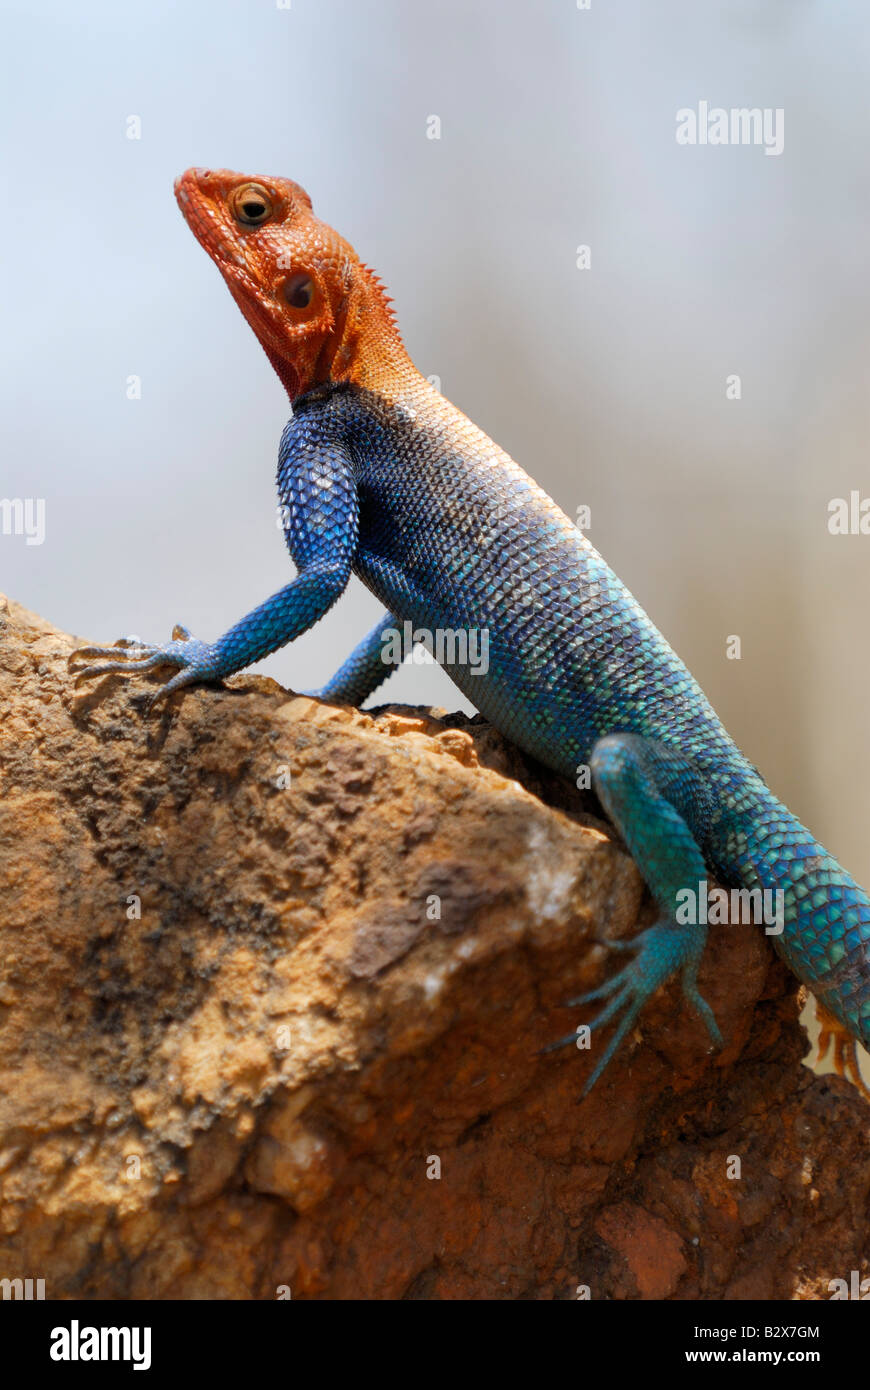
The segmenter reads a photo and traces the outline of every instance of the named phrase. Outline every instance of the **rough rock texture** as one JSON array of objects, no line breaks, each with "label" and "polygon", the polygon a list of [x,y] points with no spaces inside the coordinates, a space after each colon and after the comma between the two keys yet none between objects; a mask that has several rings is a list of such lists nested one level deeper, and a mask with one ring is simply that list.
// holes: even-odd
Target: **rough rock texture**
[{"label": "rough rock texture", "polygon": [[663,991],[590,1099],[579,1100],[588,1054],[537,1052],[585,1016],[560,1004],[600,980],[608,955],[595,937],[626,936],[650,917],[638,873],[590,803],[511,749],[482,722],[389,707],[372,715],[327,706],[254,676],[184,693],[146,720],[135,701],[153,685],[112,678],[74,690],[65,662],[75,641],[9,603],[0,644],[0,1277],[45,1277],[48,1297],[159,1298],[320,1298],[574,1298],[583,1284],[595,1299],[828,1297],[827,1280],[866,1270],[870,1110],[845,1082],[804,1069],[793,981],[754,928],[719,931],[700,977],[728,1043],[716,1056],[674,986]]}]

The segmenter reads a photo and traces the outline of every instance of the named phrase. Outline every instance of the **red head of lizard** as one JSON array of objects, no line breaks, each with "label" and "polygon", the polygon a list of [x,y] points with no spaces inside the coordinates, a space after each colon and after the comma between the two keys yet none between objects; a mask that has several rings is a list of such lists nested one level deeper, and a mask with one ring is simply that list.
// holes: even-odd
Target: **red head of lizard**
[{"label": "red head of lizard", "polygon": [[403,349],[386,293],[377,276],[359,258],[348,243],[314,214],[306,191],[289,179],[241,175],[231,171],[191,168],[175,182],[176,198],[189,227],[219,268],[231,292],[275,368],[291,399],[324,382],[344,382],[400,386],[416,373]]}]

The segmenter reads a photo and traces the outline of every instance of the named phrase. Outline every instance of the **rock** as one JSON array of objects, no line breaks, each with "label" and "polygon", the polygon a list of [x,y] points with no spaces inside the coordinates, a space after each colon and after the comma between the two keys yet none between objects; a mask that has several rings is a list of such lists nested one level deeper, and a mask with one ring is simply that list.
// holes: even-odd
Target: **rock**
[{"label": "rock", "polygon": [[521,755],[479,719],[391,707],[370,714],[329,706],[250,675],[184,692],[146,718],[140,705],[153,677],[73,685],[65,664],[76,640],[4,601],[0,642],[0,1277],[45,1277],[48,1298],[274,1298],[288,1287],[293,1297],[455,1299],[592,1298],[828,1297],[828,1281],[863,1266],[870,1181],[866,1106],[846,1083],[802,1068],[794,982],[753,929],[717,932],[700,977],[728,1044],[717,1056],[674,985],[662,990],[591,1097],[579,1099],[589,1059],[574,1048],[541,1056],[539,1049],[589,1015],[562,1003],[599,982],[609,963],[600,939],[628,936],[651,919],[640,876],[591,801]]}]

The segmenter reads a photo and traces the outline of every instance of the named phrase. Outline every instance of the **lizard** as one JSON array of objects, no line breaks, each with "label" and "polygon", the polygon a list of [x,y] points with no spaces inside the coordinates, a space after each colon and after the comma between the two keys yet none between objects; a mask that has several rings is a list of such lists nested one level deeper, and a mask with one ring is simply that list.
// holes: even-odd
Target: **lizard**
[{"label": "lizard", "polygon": [[[526,753],[568,778],[587,768],[598,799],[637,863],[656,906],[655,923],[628,942],[607,943],[631,954],[625,966],[567,1006],[600,1005],[589,1036],[613,1029],[584,1086],[584,1094],[597,1082],[650,997],[678,971],[685,998],[719,1047],[723,1036],[697,981],[709,923],[680,908],[709,880],[738,889],[778,893],[782,911],[774,946],[820,1004],[824,1037],[836,1036],[841,1072],[846,1038],[870,1045],[870,897],[777,798],[731,738],[689,670],[581,530],[526,472],[420,374],[406,351],[385,285],[345,239],[315,215],[309,194],[290,180],[193,167],[175,181],[176,200],[194,236],[214,261],[287,392],[292,410],[278,449],[277,483],[287,546],[298,573],[290,582],[210,644],[177,625],[166,645],[127,642],[77,649],[77,680],[177,668],[153,700],[196,682],[215,682],[247,667],[301,635],[325,615],[356,574],[388,610],[318,694],[323,700],[360,705],[389,675],[381,635],[410,621],[416,631],[487,633],[488,669],[471,671],[458,651],[445,653],[444,668],[477,709]],[[577,1042],[577,1030],[548,1047]]]}]

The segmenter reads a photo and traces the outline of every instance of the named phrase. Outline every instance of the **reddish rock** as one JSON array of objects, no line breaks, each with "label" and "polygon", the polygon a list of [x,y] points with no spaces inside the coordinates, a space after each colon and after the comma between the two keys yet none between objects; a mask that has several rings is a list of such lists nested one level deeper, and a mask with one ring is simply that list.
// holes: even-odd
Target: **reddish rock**
[{"label": "reddish rock", "polygon": [[598,981],[608,963],[598,939],[629,935],[650,919],[639,875],[590,800],[522,756],[481,721],[392,707],[374,715],[330,707],[253,676],[183,693],[146,719],[135,700],[154,685],[115,678],[75,688],[65,665],[75,640],[9,603],[0,645],[0,1276],[45,1278],[49,1298],[273,1298],[287,1286],[295,1298],[573,1298],[587,1284],[593,1298],[828,1297],[828,1280],[866,1267],[869,1167],[866,1105],[848,1084],[804,1069],[793,980],[752,930],[718,932],[700,976],[728,1043],[717,1056],[674,985],[661,991],[591,1097],[579,1099],[589,1055],[538,1051],[582,1018],[560,1004]]}]

